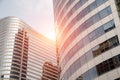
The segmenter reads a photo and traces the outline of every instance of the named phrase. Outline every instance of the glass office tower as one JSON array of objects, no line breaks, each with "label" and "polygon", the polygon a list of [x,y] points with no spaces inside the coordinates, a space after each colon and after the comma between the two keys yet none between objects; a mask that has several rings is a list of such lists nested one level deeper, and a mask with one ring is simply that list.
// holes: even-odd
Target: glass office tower
[{"label": "glass office tower", "polygon": [[19,19],[15,17],[7,17],[5,18],[0,20],[0,80],[40,80],[42,76],[43,66],[46,61],[48,61],[55,65],[56,65],[56,61],[55,46],[55,42],[48,39],[42,35],[33,30],[32,28]]},{"label": "glass office tower", "polygon": [[56,30],[57,44],[57,49],[59,61],[59,66],[61,69],[60,80],[120,80],[120,44],[119,46],[120,38],[120,0],[53,0],[54,12],[55,26]]}]

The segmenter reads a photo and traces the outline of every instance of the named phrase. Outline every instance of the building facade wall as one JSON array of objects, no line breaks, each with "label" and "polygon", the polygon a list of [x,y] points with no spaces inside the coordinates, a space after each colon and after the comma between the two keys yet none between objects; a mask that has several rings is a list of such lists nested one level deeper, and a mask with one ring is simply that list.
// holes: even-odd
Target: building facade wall
[{"label": "building facade wall", "polygon": [[[57,42],[58,52],[60,59],[59,63],[60,62],[59,66],[61,67],[61,72],[60,79],[63,80],[114,80],[120,77],[120,69],[119,65],[120,61],[119,55],[120,45],[119,47],[120,37],[120,31],[119,33],[120,27],[120,20],[118,15],[119,13],[119,7],[117,9],[116,5],[116,3],[118,7],[119,5],[119,0],[54,0],[53,6],[54,4],[55,25],[57,37]],[[110,66],[105,66],[103,65],[108,65]],[[103,70],[102,71],[102,72],[99,71]],[[118,1],[117,3],[115,2]]]},{"label": "building facade wall", "polygon": [[56,61],[55,46],[55,42],[50,40],[37,32],[34,30],[29,26],[21,20],[15,17],[7,17],[5,18],[0,20],[0,73],[1,79],[12,80],[40,80],[42,76],[42,68],[45,62],[48,61],[56,65]]},{"label": "building facade wall", "polygon": [[41,80],[59,80],[58,77],[59,72],[58,67],[54,65],[50,62],[45,62],[43,67],[42,78]]}]

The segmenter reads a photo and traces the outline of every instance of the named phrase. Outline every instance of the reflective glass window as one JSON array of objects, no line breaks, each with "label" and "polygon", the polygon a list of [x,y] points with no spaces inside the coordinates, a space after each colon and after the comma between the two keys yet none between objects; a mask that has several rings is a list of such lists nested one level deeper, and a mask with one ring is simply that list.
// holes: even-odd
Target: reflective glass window
[{"label": "reflective glass window", "polygon": [[93,24],[100,20],[100,18],[98,14],[94,15],[92,18]]},{"label": "reflective glass window", "polygon": [[86,57],[85,55],[82,55],[80,59],[81,65],[83,65],[87,62]]},{"label": "reflective glass window", "polygon": [[83,41],[84,40],[80,40],[77,45],[78,47],[78,49],[80,49],[84,46]]},{"label": "reflective glass window", "polygon": [[96,2],[94,2],[89,6],[91,11],[97,7]]},{"label": "reflective glass window", "polygon": [[99,37],[105,33],[103,26],[100,27],[96,29],[96,33],[97,37]]},{"label": "reflective glass window", "polygon": [[74,66],[75,64],[75,71],[81,67],[80,58],[79,58],[75,61]]},{"label": "reflective glass window", "polygon": [[114,28],[115,27],[115,23],[114,25],[113,21],[111,21],[107,23],[103,26],[105,31],[106,32]]},{"label": "reflective glass window", "polygon": [[[106,8],[99,13],[99,14],[101,18],[101,19],[105,17],[111,13],[110,10],[111,10],[110,7],[108,7]],[[99,0],[99,1],[100,1],[101,0]]]},{"label": "reflective glass window", "polygon": [[92,52],[94,56],[95,57],[101,53],[100,48],[100,46],[99,45],[95,46],[92,50]]},{"label": "reflective glass window", "polygon": [[91,50],[86,53],[86,57],[87,61],[89,61],[93,59],[93,55]]},{"label": "reflective glass window", "polygon": [[89,72],[88,71],[86,72],[81,76],[83,76],[83,80],[91,80]]},{"label": "reflective glass window", "polygon": [[117,46],[119,44],[118,37],[116,36],[108,40],[109,45],[109,49],[110,48]]},{"label": "reflective glass window", "polygon": [[97,6],[101,5],[104,1],[105,0],[96,0],[96,2]]},{"label": "reflective glass window", "polygon": [[94,30],[93,33],[92,31],[89,35],[89,38],[90,42],[97,38],[96,33]]},{"label": "reflective glass window", "polygon": [[83,40],[84,45],[86,45],[90,43],[89,38],[87,35]]},{"label": "reflective glass window", "polygon": [[93,79],[97,77],[97,72],[96,67],[93,67],[93,68],[89,70],[89,72],[91,80],[95,80]]}]

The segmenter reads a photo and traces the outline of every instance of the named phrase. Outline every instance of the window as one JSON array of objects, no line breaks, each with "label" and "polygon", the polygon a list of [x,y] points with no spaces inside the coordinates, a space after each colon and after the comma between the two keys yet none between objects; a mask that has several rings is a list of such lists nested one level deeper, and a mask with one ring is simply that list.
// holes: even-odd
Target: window
[{"label": "window", "polygon": [[98,37],[104,34],[105,33],[104,30],[103,26],[100,26],[100,27],[96,29],[96,33],[97,37]]},{"label": "window", "polygon": [[101,53],[100,50],[100,46],[98,45],[96,46],[92,49],[92,52],[95,58],[97,56]]},{"label": "window", "polygon": [[85,54],[86,56],[87,62],[91,60],[92,58],[93,60],[93,55],[91,50],[89,51]]},{"label": "window", "polygon": [[83,40],[84,45],[86,45],[90,43],[89,38],[87,35]]},{"label": "window", "polygon": [[[99,13],[99,14],[101,18],[101,19],[105,17],[111,13],[110,9],[111,11],[110,6],[106,8]],[[100,1],[102,0],[98,0]]]},{"label": "window", "polygon": [[82,76],[83,76],[83,80],[91,80],[90,77],[89,73],[87,72],[89,71],[85,72]]},{"label": "window", "polygon": [[86,60],[86,56],[84,55],[82,55],[80,59],[80,62],[82,66],[87,62]]},{"label": "window", "polygon": [[93,79],[97,77],[97,72],[96,67],[93,67],[93,68],[89,70],[89,72],[91,80],[95,80]]},{"label": "window", "polygon": [[94,31],[90,33],[89,36],[90,42],[96,39],[97,38],[96,33],[95,31]]},{"label": "window", "polygon": [[107,23],[102,27],[104,27],[104,31],[107,32],[114,28],[115,28],[115,24],[114,24],[113,20]]},{"label": "window", "polygon": [[94,2],[89,6],[91,11],[97,7],[96,3]]},{"label": "window", "polygon": [[74,66],[75,64],[75,71],[81,67],[80,60],[80,58],[79,58],[75,61]]},{"label": "window", "polygon": [[[97,4],[97,6],[100,6],[102,3],[105,2],[105,0],[96,0],[96,4]],[[106,1],[107,1],[107,0]]]},{"label": "window", "polygon": [[111,38],[98,45],[92,49],[92,50],[94,57],[95,57],[102,53],[106,51],[119,45],[118,37],[116,36],[115,36]]},{"label": "window", "polygon": [[118,67],[120,67],[120,62],[118,58],[118,56],[120,56],[120,54],[116,56],[115,56],[101,63],[96,66],[98,74],[99,75],[101,75],[107,72],[108,71],[112,70]]},{"label": "window", "polygon": [[[100,20],[100,18],[98,14],[95,15],[91,18],[93,22],[93,24]],[[100,13],[103,12],[102,10]],[[106,14],[105,16],[107,16]],[[105,11],[106,11],[106,10],[105,9]],[[103,14],[102,13],[102,15],[103,15]]]}]

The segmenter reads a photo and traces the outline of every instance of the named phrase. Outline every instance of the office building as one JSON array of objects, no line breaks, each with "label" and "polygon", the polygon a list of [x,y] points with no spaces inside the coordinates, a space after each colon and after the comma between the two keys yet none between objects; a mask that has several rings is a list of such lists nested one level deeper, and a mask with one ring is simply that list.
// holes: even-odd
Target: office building
[{"label": "office building", "polygon": [[42,80],[58,80],[58,78],[59,76],[58,77],[59,71],[58,67],[54,65],[50,62],[45,62],[43,67]]},{"label": "office building", "polygon": [[120,80],[120,44],[119,46],[120,38],[120,0],[53,0],[54,16],[56,32],[57,50],[57,56],[59,64],[59,66],[61,69],[60,80]]},{"label": "office building", "polygon": [[7,17],[0,20],[0,79],[5,80],[41,80],[42,74],[42,69],[45,62],[48,61],[55,65],[56,65],[56,61],[55,46],[55,42],[45,37],[34,30],[28,25],[21,20],[15,17]]}]

